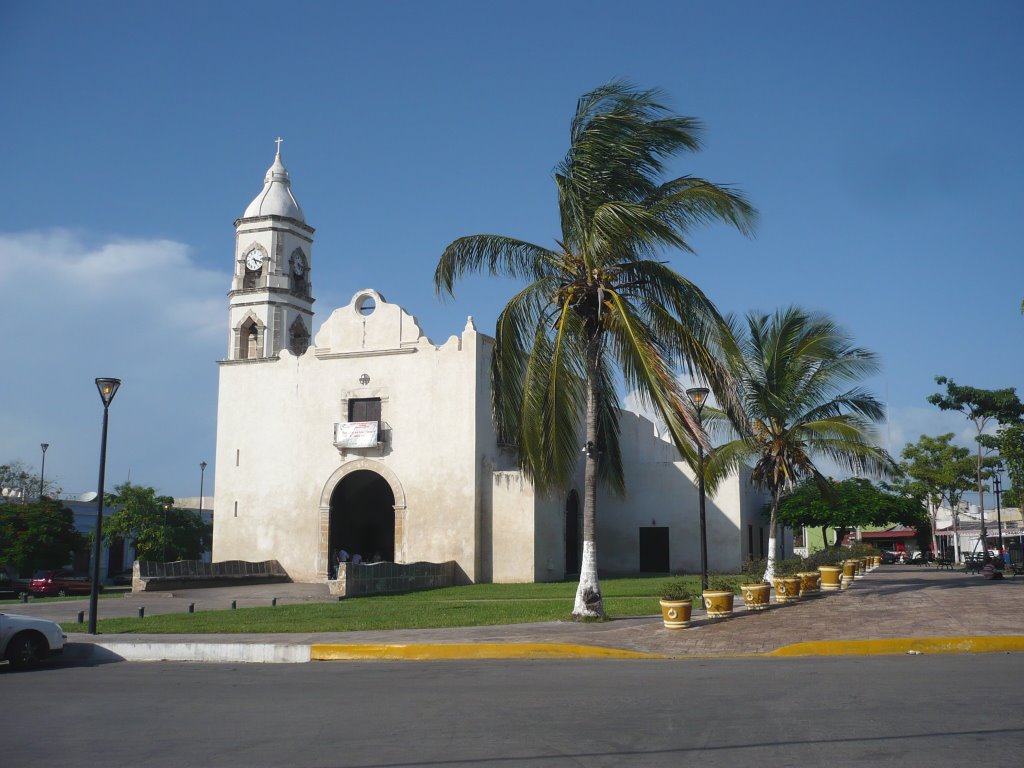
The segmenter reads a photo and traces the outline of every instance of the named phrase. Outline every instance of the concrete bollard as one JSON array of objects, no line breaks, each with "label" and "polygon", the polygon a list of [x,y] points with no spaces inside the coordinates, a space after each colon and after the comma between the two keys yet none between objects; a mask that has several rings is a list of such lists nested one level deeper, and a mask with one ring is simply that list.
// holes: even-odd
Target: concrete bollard
[{"label": "concrete bollard", "polygon": [[144,618],[145,611],[145,607],[144,606],[140,606],[138,610],[138,616],[140,619]]}]

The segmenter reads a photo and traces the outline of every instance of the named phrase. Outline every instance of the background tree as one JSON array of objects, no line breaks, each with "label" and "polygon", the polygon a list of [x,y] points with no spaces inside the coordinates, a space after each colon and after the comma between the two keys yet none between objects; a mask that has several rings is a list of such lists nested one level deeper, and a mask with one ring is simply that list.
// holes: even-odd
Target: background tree
[{"label": "background tree", "polygon": [[809,477],[825,486],[827,482],[813,462],[825,457],[857,474],[863,472],[882,477],[894,476],[898,471],[889,454],[875,444],[874,424],[884,418],[884,408],[871,393],[852,385],[878,369],[876,355],[853,344],[828,316],[791,307],[770,315],[753,312],[747,315],[745,325],[733,321],[737,345],[729,361],[749,426],[748,433],[715,449],[708,460],[708,476],[713,481],[747,459],[754,464],[751,480],[771,493],[766,580],[774,575],[779,504],[785,492]]},{"label": "background tree", "polygon": [[[0,466],[0,504],[7,503],[23,503],[38,497],[40,486],[40,476],[33,468],[20,461],[12,461]],[[55,498],[60,495],[61,490],[57,484],[51,480],[44,478],[43,497]]]},{"label": "background tree", "polygon": [[852,478],[841,481],[828,480],[824,485],[813,478],[807,478],[779,501],[778,522],[789,527],[820,527],[827,547],[826,528],[834,528],[836,533],[834,548],[841,546],[848,531],[863,526],[879,526],[894,524],[917,528],[923,532],[928,526],[927,515],[920,498],[881,488],[864,478]]},{"label": "background tree", "polygon": [[936,376],[936,383],[947,388],[945,393],[936,393],[928,397],[928,402],[944,410],[956,411],[964,414],[974,425],[977,431],[977,447],[975,473],[981,519],[981,536],[983,556],[986,561],[990,560],[984,513],[984,488],[983,484],[984,456],[984,446],[981,437],[987,425],[993,420],[1003,425],[1009,425],[1020,421],[1024,408],[1013,388],[990,390],[958,385],[954,381],[943,376]]},{"label": "background tree", "polygon": [[0,562],[13,565],[24,577],[38,570],[59,568],[72,562],[75,552],[82,551],[86,544],[84,537],[76,530],[72,511],[57,501],[45,498],[38,501],[15,504],[0,504]]},{"label": "background tree", "polygon": [[625,490],[619,443],[617,382],[620,378],[662,417],[682,455],[693,458],[692,440],[707,441],[676,378],[680,369],[706,379],[726,406],[736,406],[717,348],[727,327],[710,300],[693,284],[657,259],[665,247],[691,251],[686,235],[693,226],[718,219],[749,233],[756,212],[739,193],[690,175],[663,181],[666,159],[699,148],[699,121],[673,114],[660,103],[660,93],[613,82],[584,95],[576,105],[567,157],[554,169],[562,234],[552,249],[506,236],[476,235],[457,239],[444,250],[435,273],[435,289],[450,296],[455,282],[468,272],[482,271],[530,281],[506,306],[497,319],[491,374],[494,417],[501,437],[517,445],[519,465],[541,493],[566,487],[576,471],[584,443],[583,559],[573,614],[579,618],[604,615],[597,570],[596,503],[598,478],[619,494]]},{"label": "background tree", "polygon": [[953,515],[954,531],[954,546],[957,560],[959,557],[959,506],[963,493],[972,487],[975,476],[975,462],[967,448],[951,444],[955,434],[949,433],[935,437],[921,436],[916,443],[907,445],[903,448],[901,469],[910,480],[908,489],[924,498],[927,504],[931,524],[933,553],[940,552],[935,537],[938,510],[943,501],[947,502]]},{"label": "background tree", "polygon": [[1020,492],[1024,485],[1024,424],[1017,423],[1002,427],[998,433],[1000,457],[1004,463],[1012,486],[1004,492],[1003,499],[1007,506],[1020,506]]},{"label": "background tree", "polygon": [[212,534],[212,526],[204,522],[198,512],[173,508],[173,498],[169,496],[158,496],[153,488],[126,483],[116,487],[114,493],[106,495],[105,504],[112,508],[119,507],[104,523],[104,541],[109,545],[117,539],[123,539],[133,544],[138,560],[166,562],[184,559],[197,559],[202,553]]}]

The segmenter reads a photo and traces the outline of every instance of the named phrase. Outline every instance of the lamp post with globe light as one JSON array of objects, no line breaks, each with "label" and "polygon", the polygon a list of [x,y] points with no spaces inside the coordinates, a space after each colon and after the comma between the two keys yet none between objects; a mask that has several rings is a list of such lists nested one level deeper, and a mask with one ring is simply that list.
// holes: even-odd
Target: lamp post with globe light
[{"label": "lamp post with globe light", "polygon": [[42,452],[42,456],[39,491],[39,500],[41,501],[43,497],[44,489],[45,461],[46,452],[49,446],[49,443],[41,443],[40,445]]},{"label": "lamp post with globe light", "polygon": [[[702,445],[698,441],[698,481],[699,503],[700,543],[701,571],[702,590],[708,590],[707,544],[706,531],[704,466],[704,453]],[[699,425],[703,428],[702,421],[702,410],[709,392],[709,388],[701,387],[694,387],[685,391],[695,409]]]},{"label": "lamp post with globe light", "polygon": [[105,467],[108,424],[108,409],[121,383],[120,379],[110,378],[97,378],[95,382],[103,404],[103,414],[97,502],[97,514],[95,526],[89,609],[89,634],[95,635],[98,603],[104,494]]}]

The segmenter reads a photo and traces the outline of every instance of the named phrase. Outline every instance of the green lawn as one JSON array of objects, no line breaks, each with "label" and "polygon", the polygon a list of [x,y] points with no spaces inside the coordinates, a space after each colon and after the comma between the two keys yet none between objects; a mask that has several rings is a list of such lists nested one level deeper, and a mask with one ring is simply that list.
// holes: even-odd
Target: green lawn
[{"label": "green lawn", "polygon": [[[144,618],[100,619],[97,628],[103,634],[134,633],[252,633],[327,632],[496,625],[570,619],[576,587],[576,582],[527,584],[482,584],[433,590],[402,595],[349,598],[339,602],[292,605],[152,616]],[[665,577],[604,579],[601,583],[608,617],[646,616],[658,614],[658,597],[665,583],[676,580]],[[699,576],[684,577],[694,591],[699,591]]]}]

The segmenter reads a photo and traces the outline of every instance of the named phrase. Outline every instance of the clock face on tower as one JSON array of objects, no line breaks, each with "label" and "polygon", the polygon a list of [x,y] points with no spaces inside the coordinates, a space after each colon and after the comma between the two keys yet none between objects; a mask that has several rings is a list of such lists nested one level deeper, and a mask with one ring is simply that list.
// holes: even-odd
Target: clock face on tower
[{"label": "clock face on tower", "polygon": [[261,268],[264,258],[263,252],[258,249],[254,248],[247,253],[245,259],[245,263],[248,270],[253,271],[257,271]]},{"label": "clock face on tower", "polygon": [[295,255],[293,266],[293,273],[298,277],[302,277],[306,270],[306,263],[304,255],[300,252]]}]

